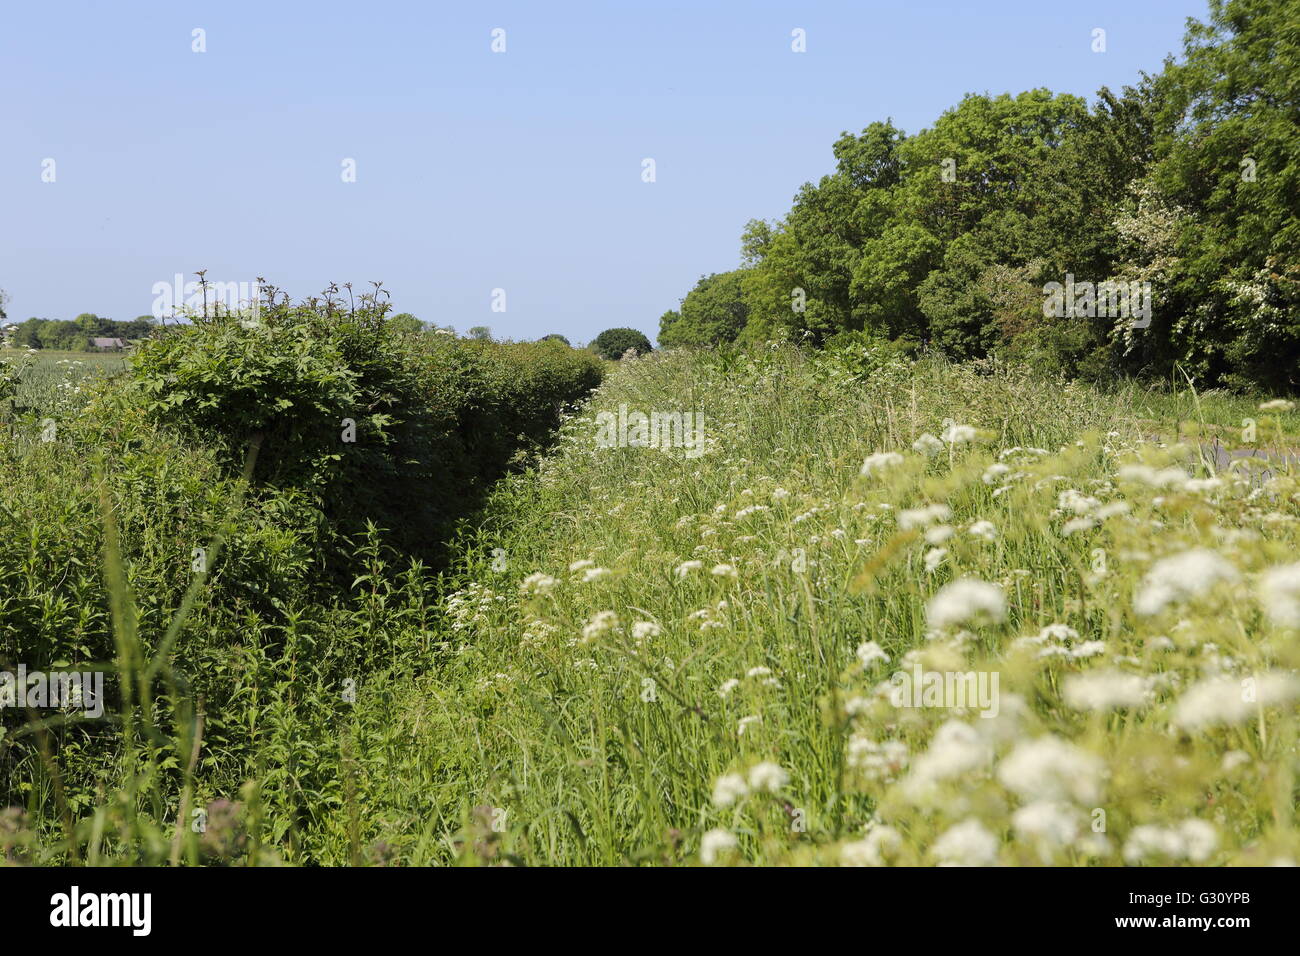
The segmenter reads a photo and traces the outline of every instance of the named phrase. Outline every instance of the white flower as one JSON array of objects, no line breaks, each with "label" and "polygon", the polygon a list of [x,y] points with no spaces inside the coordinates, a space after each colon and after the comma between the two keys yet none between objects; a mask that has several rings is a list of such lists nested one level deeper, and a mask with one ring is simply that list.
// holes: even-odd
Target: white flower
[{"label": "white flower", "polygon": [[1259,599],[1265,613],[1273,623],[1281,627],[1300,628],[1300,563],[1271,568],[1261,576],[1258,586]]},{"label": "white flower", "polygon": [[1126,862],[1134,864],[1152,856],[1178,860],[1184,859],[1199,863],[1204,862],[1212,856],[1218,844],[1218,835],[1213,825],[1203,820],[1190,818],[1175,826],[1143,825],[1131,830],[1123,850],[1123,855]]},{"label": "white flower", "polygon": [[752,767],[749,773],[749,786],[753,791],[774,793],[785,787],[789,781],[789,775],[778,765],[771,762],[763,762]]},{"label": "white flower", "polygon": [[909,798],[915,800],[924,799],[936,783],[987,766],[991,756],[989,745],[970,724],[955,719],[948,721],[939,728],[926,751],[912,762],[912,768],[904,784],[904,790]]},{"label": "white flower", "polygon": [[910,446],[916,451],[929,457],[943,450],[944,446],[942,441],[929,433],[924,433]]},{"label": "white flower", "polygon": [[771,669],[765,666],[757,666],[749,669],[746,673],[746,678],[752,678],[770,675],[772,673]]},{"label": "white flower", "polygon": [[1262,411],[1289,412],[1295,408],[1295,403],[1291,401],[1283,399],[1275,399],[1261,403],[1258,407]]},{"label": "white flower", "polygon": [[969,819],[950,828],[941,835],[934,845],[933,852],[944,866],[989,866],[995,863],[997,858],[998,839],[977,820]]},{"label": "white flower", "polygon": [[1064,681],[1062,696],[1067,705],[1077,710],[1104,711],[1115,709],[1140,707],[1147,702],[1150,688],[1150,682],[1142,676],[1113,670],[1100,670],[1067,676]]},{"label": "white flower", "polygon": [[983,473],[982,478],[983,483],[991,485],[995,483],[998,479],[1011,472],[1010,466],[1002,463],[995,463],[988,466]]},{"label": "white flower", "polygon": [[1022,839],[1037,839],[1051,845],[1062,846],[1073,842],[1079,834],[1079,815],[1077,810],[1068,804],[1045,800],[1041,800],[1026,805],[1017,810],[1012,817],[1013,828]]},{"label": "white flower", "polygon": [[948,553],[947,549],[941,548],[931,548],[924,554],[924,564],[927,572],[932,573],[939,567]]},{"label": "white flower", "polygon": [[950,424],[941,435],[942,440],[952,445],[959,445],[971,442],[977,437],[976,429],[970,426],[955,424]]},{"label": "white flower", "polygon": [[535,572],[524,579],[520,586],[520,592],[527,593],[545,594],[550,591],[557,583],[556,579],[541,572]]},{"label": "white flower", "polygon": [[575,572],[594,566],[595,562],[589,559],[585,559],[581,560],[575,561],[569,565],[569,571]]},{"label": "white flower", "polygon": [[729,578],[733,580],[737,579],[737,571],[735,567],[729,564],[721,563],[711,568],[711,574],[715,576]]},{"label": "white flower", "polygon": [[1241,724],[1255,717],[1259,708],[1286,702],[1300,695],[1300,684],[1294,676],[1280,671],[1270,671],[1255,677],[1238,678],[1229,676],[1215,676],[1194,684],[1178,699],[1173,716],[1173,723],[1183,728],[1194,729],[1211,726]]},{"label": "white flower", "polygon": [[689,560],[681,563],[675,570],[675,572],[679,578],[685,578],[691,571],[702,569],[704,562],[697,560]]},{"label": "white flower", "polygon": [[856,651],[856,655],[863,667],[869,667],[877,660],[888,663],[891,657],[874,641],[869,641],[859,645]]},{"label": "white flower", "polygon": [[719,688],[719,695],[725,698],[741,683],[739,679],[732,678],[723,682]]},{"label": "white flower", "polygon": [[738,736],[743,736],[750,725],[763,722],[761,715],[750,715],[742,718],[738,723],[737,732]]},{"label": "white flower", "polygon": [[638,621],[633,624],[632,629],[632,635],[635,640],[640,641],[660,636],[661,628],[657,623],[648,621]]},{"label": "white flower", "polygon": [[925,541],[932,546],[939,546],[951,538],[955,532],[951,526],[945,524],[936,526],[927,530],[924,536]]},{"label": "white flower", "polygon": [[1132,464],[1119,467],[1117,477],[1122,481],[1128,481],[1147,485],[1156,488],[1181,488],[1186,482],[1189,476],[1180,468],[1173,466],[1158,470],[1150,466],[1138,464]]},{"label": "white flower", "polygon": [[1072,799],[1087,803],[1097,800],[1100,789],[1100,779],[1104,765],[1099,758],[1056,736],[1048,735],[1022,742],[998,764],[997,777],[1004,786],[1028,800],[1055,800]]},{"label": "white flower", "polygon": [[726,808],[748,795],[749,789],[743,777],[737,773],[729,773],[718,778],[715,782],[712,795],[712,803],[719,808]]},{"label": "white flower", "polygon": [[840,847],[840,861],[842,866],[884,866],[886,862],[885,857],[901,846],[902,838],[898,831],[891,827],[883,825],[876,825],[870,828],[862,840],[846,843]]},{"label": "white flower", "polygon": [[926,527],[936,521],[946,521],[951,515],[951,509],[945,504],[933,504],[919,508],[902,510],[897,514],[897,521],[900,529],[904,531],[919,527]]},{"label": "white flower", "polygon": [[930,600],[926,609],[927,624],[931,629],[940,630],[946,627],[963,623],[979,617],[986,617],[998,622],[1006,615],[1005,599],[1001,590],[995,585],[972,578],[962,578],[944,585]]},{"label": "white flower", "polygon": [[973,536],[981,538],[987,541],[992,541],[996,539],[997,533],[996,528],[992,522],[982,519],[972,523],[967,532]]},{"label": "white flower", "polygon": [[601,579],[611,575],[611,571],[602,567],[593,567],[585,570],[583,579],[584,583],[590,583]]},{"label": "white flower", "polygon": [[1139,616],[1151,616],[1158,613],[1172,602],[1183,601],[1207,592],[1219,582],[1236,580],[1238,573],[1230,563],[1216,552],[1205,549],[1195,549],[1157,561],[1145,577],[1143,588],[1134,601],[1134,609]]},{"label": "white flower", "polygon": [[701,862],[707,865],[713,865],[717,860],[719,856],[735,849],[738,845],[738,841],[735,835],[725,829],[712,829],[704,834],[701,841],[700,854]]},{"label": "white flower", "polygon": [[872,454],[866,458],[860,470],[860,476],[870,476],[901,464],[904,460],[903,456],[896,452],[889,451]]},{"label": "white flower", "polygon": [[583,636],[580,643],[584,644],[592,642],[617,627],[618,621],[616,613],[609,610],[597,612],[582,629]]}]

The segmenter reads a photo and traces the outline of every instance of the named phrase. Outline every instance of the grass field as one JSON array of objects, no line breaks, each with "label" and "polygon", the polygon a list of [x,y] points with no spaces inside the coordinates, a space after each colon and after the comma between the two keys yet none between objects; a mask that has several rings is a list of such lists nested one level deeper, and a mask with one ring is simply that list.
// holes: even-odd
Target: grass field
[{"label": "grass field", "polygon": [[[660,355],[621,367],[594,403],[593,410],[704,411],[709,454],[594,446],[592,411],[569,424],[563,446],[539,471],[500,490],[462,586],[447,599],[448,626],[433,667],[387,706],[358,709],[358,733],[372,765],[358,791],[379,824],[371,834],[411,863],[461,859],[555,863],[1089,864],[1294,862],[1295,671],[1300,565],[1295,565],[1297,484],[1286,474],[1262,486],[1248,474],[1211,475],[1196,467],[1194,448],[1160,448],[1146,439],[1149,398],[1037,381],[1006,367],[878,367],[864,382],[833,359],[810,360],[779,350],[724,363],[710,356]],[[992,702],[898,707],[899,674],[917,670],[993,682]]]},{"label": "grass field", "polygon": [[[222,744],[221,734],[172,738],[152,771],[126,775],[101,763],[98,798],[61,807],[55,777],[30,761],[18,768],[33,779],[23,825],[4,838],[35,860],[145,861],[433,864],[1293,864],[1300,856],[1294,813],[1300,612],[1296,482],[1287,465],[1213,473],[1186,424],[1230,426],[1257,417],[1260,441],[1295,432],[1294,411],[1259,412],[1260,400],[1129,389],[1106,393],[989,362],[904,364],[865,353],[812,356],[776,346],[745,352],[666,353],[620,363],[587,406],[565,421],[557,446],[531,469],[500,481],[483,513],[463,527],[456,564],[438,580],[410,574],[380,556],[332,615],[253,638],[233,629],[222,639],[253,676],[236,697],[253,736],[250,754]],[[702,412],[703,444],[662,449],[599,440],[602,414]],[[374,643],[380,662],[341,682],[310,651],[331,646],[330,634]],[[190,807],[204,808],[211,827],[192,833],[174,825]],[[179,767],[193,747],[200,760],[184,779],[165,772],[168,752]],[[49,376],[84,374],[54,359]]]}]

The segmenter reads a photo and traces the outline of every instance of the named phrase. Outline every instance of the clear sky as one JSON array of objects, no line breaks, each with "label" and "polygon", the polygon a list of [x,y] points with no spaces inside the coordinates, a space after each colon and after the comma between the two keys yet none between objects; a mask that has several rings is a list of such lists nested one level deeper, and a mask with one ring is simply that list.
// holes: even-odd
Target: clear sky
[{"label": "clear sky", "polygon": [[[832,170],[835,137],[886,117],[913,133],[969,92],[1016,92],[1038,86],[1091,97],[1100,85],[1123,86],[1179,51],[1186,17],[1205,18],[1204,0],[889,0],[885,2],[698,0],[691,2],[334,2],[127,0],[0,2],[0,287],[10,292],[9,318],[69,318],[86,311],[122,320],[151,312],[154,284],[205,267],[209,280],[250,281],[259,274],[300,298],[331,282],[383,280],[397,309],[460,330],[487,324],[497,335],[529,340],[554,331],[584,342],[606,327],[632,325],[654,337],[660,313],[675,306],[701,274],[735,268],[745,221],[783,216],[799,186]],[[1106,52],[1092,52],[1092,30],[1106,29]],[[505,53],[491,52],[493,29],[505,29]],[[794,29],[806,30],[806,53],[791,51]],[[194,29],[206,31],[206,53],[192,52]],[[654,158],[656,182],[642,181],[644,158]],[[341,181],[346,158],[356,162],[356,182]],[[506,290],[506,312],[490,308],[497,288]],[[46,159],[54,159],[55,182],[41,181]]]}]

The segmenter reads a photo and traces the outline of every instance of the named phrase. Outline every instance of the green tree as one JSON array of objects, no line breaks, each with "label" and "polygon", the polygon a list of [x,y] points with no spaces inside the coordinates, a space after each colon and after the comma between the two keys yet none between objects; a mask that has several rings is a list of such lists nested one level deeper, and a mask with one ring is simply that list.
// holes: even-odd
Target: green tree
[{"label": "green tree", "polygon": [[641,332],[635,329],[624,327],[606,329],[594,339],[589,348],[602,358],[613,360],[621,359],[628,349],[635,349],[638,354],[646,354],[653,350],[648,338]]},{"label": "green tree", "polygon": [[702,277],[682,301],[680,312],[670,310],[661,317],[658,339],[661,347],[704,346],[733,342],[740,336],[747,323],[749,311],[744,289],[744,270],[739,269]]}]

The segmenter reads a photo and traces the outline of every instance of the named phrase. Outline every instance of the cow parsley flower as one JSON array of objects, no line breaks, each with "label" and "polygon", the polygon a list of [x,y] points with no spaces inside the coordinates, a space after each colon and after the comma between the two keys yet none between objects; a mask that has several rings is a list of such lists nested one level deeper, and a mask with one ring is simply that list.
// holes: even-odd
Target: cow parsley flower
[{"label": "cow parsley flower", "polygon": [[927,624],[932,629],[939,630],[980,618],[987,618],[993,621],[1001,621],[1005,615],[1006,607],[1004,595],[997,586],[974,578],[962,578],[944,585],[930,600],[926,609]]},{"label": "cow parsley flower", "polygon": [[707,865],[713,865],[719,857],[737,848],[738,841],[735,835],[724,829],[715,828],[705,833],[701,839],[700,856],[701,862]]},{"label": "cow parsley flower", "polygon": [[1239,576],[1232,564],[1215,552],[1207,549],[1195,549],[1157,561],[1146,575],[1142,589],[1134,601],[1134,609],[1138,615],[1148,617],[1158,613],[1171,603],[1184,601],[1207,592],[1220,582],[1233,581]]},{"label": "cow parsley flower", "polygon": [[860,470],[860,475],[869,477],[876,474],[881,473],[904,462],[904,457],[897,452],[887,451],[872,454],[865,459]]},{"label": "cow parsley flower", "polygon": [[715,807],[722,808],[729,807],[749,794],[749,788],[742,776],[737,773],[728,773],[718,778],[715,782],[712,795],[712,801]]},{"label": "cow parsley flower", "polygon": [[969,819],[950,828],[942,834],[933,846],[933,853],[943,866],[989,866],[994,864],[997,858],[998,840],[982,823],[974,819]]},{"label": "cow parsley flower", "polygon": [[755,792],[763,792],[776,793],[789,783],[789,776],[780,766],[772,762],[761,762],[750,769],[748,781],[750,788]]}]

